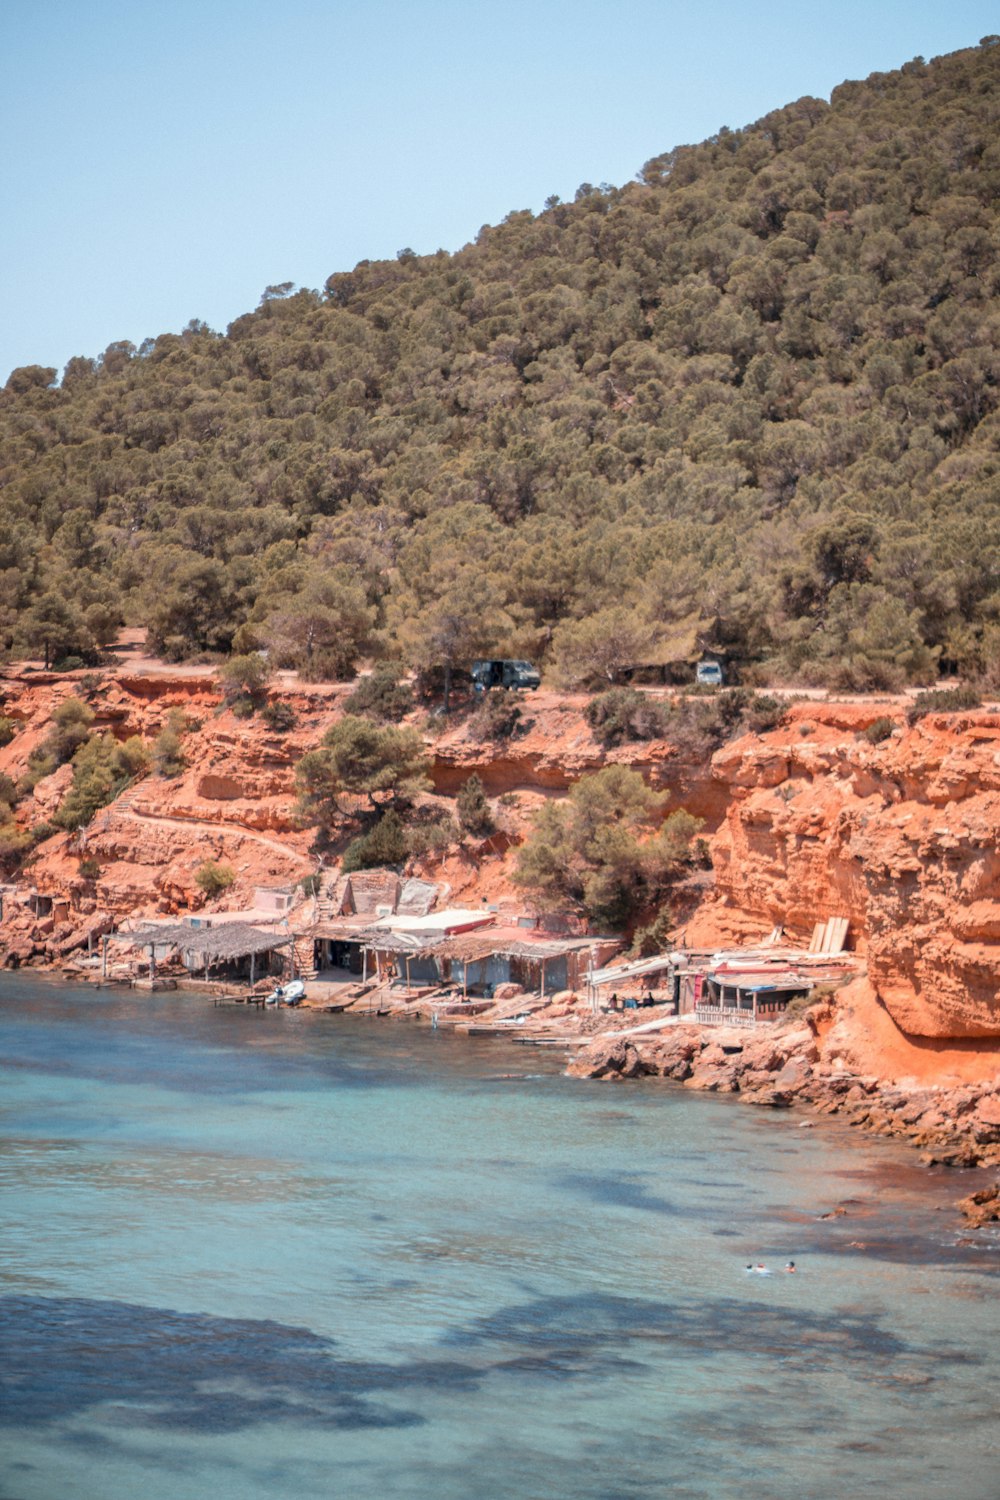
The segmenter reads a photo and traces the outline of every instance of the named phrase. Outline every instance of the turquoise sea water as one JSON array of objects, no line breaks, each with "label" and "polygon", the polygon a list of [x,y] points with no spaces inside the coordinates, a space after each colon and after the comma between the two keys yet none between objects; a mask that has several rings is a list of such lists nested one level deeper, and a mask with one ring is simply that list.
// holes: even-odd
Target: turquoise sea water
[{"label": "turquoise sea water", "polygon": [[[964,1246],[950,1204],[973,1180],[924,1171],[906,1151],[821,1125],[655,1084],[618,1087],[563,1079],[559,1058],[511,1043],[473,1042],[408,1023],[213,1008],[203,997],[80,991],[34,977],[0,976],[2,1259],[0,1263],[0,1497],[4,1500],[262,1500],[353,1497],[726,1500],[841,1500],[873,1487],[889,1500],[996,1500],[1000,1490],[995,1236]],[[779,1268],[792,1256],[798,1274],[746,1275],[750,1258]],[[846,1217],[817,1217],[847,1200]]]}]

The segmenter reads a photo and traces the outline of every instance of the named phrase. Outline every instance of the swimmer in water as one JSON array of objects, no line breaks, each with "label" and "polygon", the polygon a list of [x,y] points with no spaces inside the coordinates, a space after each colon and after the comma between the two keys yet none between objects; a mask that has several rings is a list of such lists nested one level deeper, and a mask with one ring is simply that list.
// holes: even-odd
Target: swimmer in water
[{"label": "swimmer in water", "polygon": [[790,1260],[784,1268],[786,1272],[793,1273],[796,1271],[796,1266],[794,1260]]}]

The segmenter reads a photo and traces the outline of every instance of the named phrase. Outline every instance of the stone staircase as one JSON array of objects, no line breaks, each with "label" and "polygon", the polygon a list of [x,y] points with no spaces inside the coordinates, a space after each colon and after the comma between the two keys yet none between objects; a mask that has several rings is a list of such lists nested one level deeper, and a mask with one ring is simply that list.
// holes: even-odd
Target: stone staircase
[{"label": "stone staircase", "polygon": [[316,921],[332,920],[343,913],[344,899],[349,886],[350,876],[329,873],[323,875],[315,900]]},{"label": "stone staircase", "polygon": [[98,837],[108,831],[114,819],[122,812],[130,808],[142,789],[142,782],[141,778],[129,784],[126,788],[113,802],[102,808],[89,825],[80,831],[79,838],[79,845],[82,850],[90,839]]},{"label": "stone staircase", "polygon": [[317,978],[317,971],[315,964],[315,950],[313,937],[311,932],[296,935],[292,948],[292,953],[294,957],[294,968],[296,977],[306,980]]},{"label": "stone staircase", "polygon": [[307,980],[317,977],[314,944],[313,929],[316,924],[332,920],[341,915],[350,877],[333,873],[324,873],[320,878],[320,886],[312,900],[299,908],[300,920],[308,920],[308,931],[297,934],[293,947],[296,975]]}]

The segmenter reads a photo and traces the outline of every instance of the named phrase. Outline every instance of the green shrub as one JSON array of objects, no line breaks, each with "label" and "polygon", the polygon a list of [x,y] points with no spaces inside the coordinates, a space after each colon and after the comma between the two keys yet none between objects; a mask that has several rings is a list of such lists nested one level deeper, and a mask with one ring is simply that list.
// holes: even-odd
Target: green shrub
[{"label": "green shrub", "polygon": [[59,673],[76,671],[83,668],[86,664],[85,660],[81,657],[77,655],[69,655],[59,659],[52,664],[52,670]]},{"label": "green shrub", "polygon": [[565,799],[545,802],[535,816],[531,830],[519,851],[513,880],[533,890],[542,905],[575,907],[601,926],[620,929],[667,900],[671,888],[693,860],[695,838],[702,826],[702,821],[681,808],[660,822],[664,796],[651,790],[637,771],[618,764],[580,778]]},{"label": "green shrub", "polygon": [[514,694],[508,691],[495,689],[485,695],[482,702],[468,720],[468,728],[471,735],[480,740],[501,741],[525,734],[531,726],[530,721],[523,722],[522,711]]},{"label": "green shrub", "polygon": [[598,695],[587,705],[585,716],[598,742],[607,750],[626,743],[645,741],[662,737],[666,731],[670,710],[665,704],[630,687],[615,687]]},{"label": "green shrub", "polygon": [[260,716],[267,727],[276,732],[284,733],[293,729],[297,722],[297,715],[291,705],[283,701],[271,701],[261,709]]},{"label": "green shrub", "polygon": [[802,1017],[816,1005],[822,1002],[815,990],[810,992],[794,996],[788,1003],[783,1014],[785,1018]]},{"label": "green shrub", "polygon": [[767,695],[753,693],[744,688],[712,690],[710,696],[690,692],[680,699],[668,723],[667,735],[678,748],[695,757],[710,755],[724,744],[747,732],[764,733],[780,724],[787,711],[787,702]]},{"label": "green shrub", "polygon": [[18,728],[17,722],[7,716],[0,714],[0,748],[10,743],[16,735]]},{"label": "green shrub", "polygon": [[[739,723],[739,732],[766,733],[778,727],[787,715],[788,700],[779,699],[767,694],[752,693],[746,702]],[[736,689],[735,694],[742,690]]]},{"label": "green shrub", "polygon": [[101,866],[99,860],[93,857],[88,857],[80,860],[78,867],[78,875],[83,879],[89,881],[95,881],[101,876]]},{"label": "green shrub", "polygon": [[16,788],[18,798],[30,795],[37,784],[58,769],[55,759],[44,754],[41,747],[37,747],[29,755],[27,769],[17,781]]},{"label": "green shrub", "polygon": [[402,865],[409,853],[409,846],[403,823],[397,813],[390,809],[378,821],[369,832],[353,840],[345,851],[342,862],[343,873],[374,867]]},{"label": "green shrub", "polygon": [[73,782],[53,821],[66,830],[78,828],[88,824],[97,810],[114,800],[131,780],[148,767],[148,753],[142,740],[137,735],[120,745],[110,733],[91,738],[73,757]]},{"label": "green shrub", "polygon": [[195,884],[210,898],[214,898],[235,884],[236,874],[228,864],[205,861],[194,874]]},{"label": "green shrub", "polygon": [[187,763],[182,748],[182,736],[185,730],[190,727],[182,710],[173,707],[168,714],[167,719],[152,746],[152,764],[158,774],[168,779],[178,776],[185,768]]},{"label": "green shrub", "polygon": [[462,830],[474,836],[484,837],[494,832],[496,825],[483,785],[477,774],[473,773],[465,782],[459,792],[456,801],[459,824]]},{"label": "green shrub", "polygon": [[311,874],[302,878],[298,883],[300,889],[307,898],[311,898],[315,896],[319,893],[321,886],[321,880],[319,875],[315,874]]},{"label": "green shrub", "polygon": [[414,707],[413,693],[409,685],[400,681],[398,669],[390,667],[380,667],[370,674],[360,678],[344,705],[347,713],[370,718],[383,722],[400,722]]},{"label": "green shrub", "polygon": [[53,712],[51,726],[43,742],[29,757],[29,764],[37,758],[38,762],[51,759],[58,766],[71,760],[80,747],[87,742],[94,719],[94,711],[77,697],[67,697]]},{"label": "green shrub", "polygon": [[664,951],[668,946],[673,923],[673,918],[669,905],[664,905],[650,923],[636,928],[630,952],[634,959],[654,956]]},{"label": "green shrub", "polygon": [[0,806],[0,870],[10,871],[14,869],[21,860],[31,849],[35,841],[33,833],[21,827],[15,822],[7,808]]},{"label": "green shrub", "polygon": [[421,737],[410,727],[382,726],[360,716],[346,715],[326,731],[319,747],[303,756],[296,768],[295,776],[301,814],[310,821],[330,822],[344,814],[339,799],[344,796],[366,799],[371,812],[406,805],[431,785],[426,777],[426,752]]},{"label": "green shrub", "polygon": [[240,720],[244,720],[253,716],[256,711],[256,705],[252,698],[245,697],[235,699],[229,706],[234,717]]},{"label": "green shrub", "polygon": [[[272,675],[272,669],[267,659],[258,652],[251,652],[246,654],[232,656],[219,669],[219,679],[224,701],[233,709],[239,703],[246,702],[250,704],[250,714],[264,702],[268,682]],[[249,716],[244,710],[243,717]]]},{"label": "green shrub", "polygon": [[896,722],[893,718],[882,715],[860,732],[860,737],[873,745],[879,744],[889,738],[894,732],[896,728]]},{"label": "green shrub", "polygon": [[4,773],[0,773],[0,811],[3,807],[12,808],[18,799],[17,787],[12,778]]},{"label": "green shrub", "polygon": [[982,704],[981,694],[968,684],[952,688],[924,691],[917,695],[907,714],[908,721],[912,726],[921,718],[929,714],[960,712],[979,708]]},{"label": "green shrub", "polygon": [[129,736],[126,741],[117,743],[117,753],[120,764],[130,779],[147,772],[152,761],[149,748],[139,735]]},{"label": "green shrub", "polygon": [[668,866],[691,862],[695,858],[701,858],[701,849],[696,847],[704,844],[704,840],[695,840],[703,825],[703,820],[691,814],[685,809],[678,809],[667,816],[650,846],[660,860]]},{"label": "green shrub", "polygon": [[406,834],[407,853],[411,856],[419,857],[432,852],[438,852],[457,842],[460,835],[460,830],[454,819],[448,814],[436,814],[429,810],[423,816],[419,816],[407,827]]}]

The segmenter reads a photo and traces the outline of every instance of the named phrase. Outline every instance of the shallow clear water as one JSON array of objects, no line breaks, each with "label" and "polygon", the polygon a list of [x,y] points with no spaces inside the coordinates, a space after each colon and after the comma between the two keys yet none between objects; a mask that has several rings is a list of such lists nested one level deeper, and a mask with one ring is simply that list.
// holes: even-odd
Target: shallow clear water
[{"label": "shallow clear water", "polygon": [[[524,1497],[528,1499],[841,1500],[871,1486],[913,1500],[998,1500],[996,1237],[963,1246],[950,1204],[973,1180],[923,1171],[906,1152],[832,1128],[654,1084],[616,1087],[565,1080],[549,1053],[383,1021],[214,1008],[203,997],[79,991],[40,979],[0,975],[2,1258],[0,1265],[0,1494],[4,1500],[135,1500]],[[780,1266],[793,1256],[798,1274],[746,1275],[749,1258]],[[845,1218],[817,1217],[847,1199]]]}]

